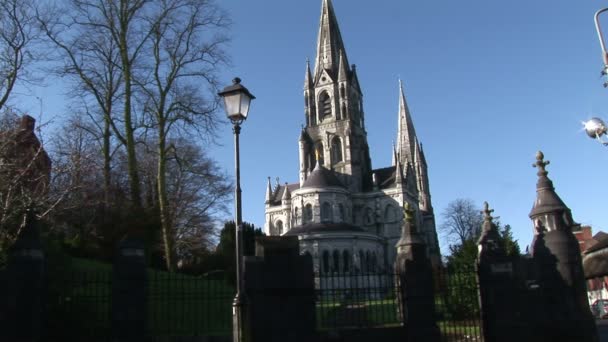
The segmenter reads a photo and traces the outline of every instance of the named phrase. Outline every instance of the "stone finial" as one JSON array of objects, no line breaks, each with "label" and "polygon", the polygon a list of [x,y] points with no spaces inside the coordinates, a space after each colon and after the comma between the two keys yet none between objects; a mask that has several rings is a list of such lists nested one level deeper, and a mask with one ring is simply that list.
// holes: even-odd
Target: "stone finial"
[{"label": "stone finial", "polygon": [[544,155],[541,150],[536,153],[536,159],[537,161],[531,166],[538,168],[538,173],[536,174],[540,177],[541,176],[547,176],[548,172],[546,170],[546,166],[550,164],[550,161],[545,161],[544,159]]},{"label": "stone finial", "polygon": [[493,219],[494,218],[490,215],[494,212],[494,209],[490,209],[487,201],[484,201],[484,208],[481,212],[483,215],[484,213],[484,221],[489,222],[487,221],[491,222]]},{"label": "stone finial", "polygon": [[405,202],[403,206],[404,217],[406,222],[412,224],[414,223],[414,218],[415,210],[414,210],[409,202]]}]

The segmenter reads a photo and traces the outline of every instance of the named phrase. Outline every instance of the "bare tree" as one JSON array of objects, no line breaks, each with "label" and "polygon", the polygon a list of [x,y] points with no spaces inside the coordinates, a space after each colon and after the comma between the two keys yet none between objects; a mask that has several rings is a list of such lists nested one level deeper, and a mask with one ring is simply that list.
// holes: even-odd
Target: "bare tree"
[{"label": "bare tree", "polygon": [[[75,5],[67,8],[52,8],[45,13],[45,17],[39,16],[40,26],[55,48],[55,58],[61,62],[53,71],[61,77],[67,77],[73,80],[70,94],[75,100],[75,111],[86,113],[89,120],[80,119],[71,121],[69,125],[78,130],[86,129],[89,138],[99,142],[103,157],[104,193],[104,203],[107,208],[110,204],[112,156],[115,150],[111,135],[118,137],[119,143],[126,146],[127,142],[117,121],[116,108],[122,104],[122,84],[123,80],[118,46],[116,41],[107,36],[107,32],[98,29],[94,21],[84,19],[89,17],[89,13],[85,12],[89,7]],[[56,13],[66,13],[60,16]]]},{"label": "bare tree", "polygon": [[229,202],[232,196],[233,183],[229,182],[229,178],[213,160],[208,157],[200,147],[183,139],[179,139],[171,144],[177,147],[169,157],[167,164],[167,188],[171,214],[172,230],[176,253],[181,259],[195,255],[197,251],[209,249],[215,243],[216,235],[214,230],[223,219],[228,210]]},{"label": "bare tree", "polygon": [[159,206],[166,263],[169,270],[174,270],[174,236],[175,222],[171,219],[176,216],[171,212],[172,206],[168,198],[167,177],[168,154],[175,150],[175,146],[168,144],[171,138],[190,133],[199,133],[199,136],[209,138],[213,133],[219,120],[216,115],[219,101],[215,94],[218,88],[217,74],[220,67],[228,62],[224,47],[228,40],[225,33],[229,23],[225,14],[211,0],[168,0],[159,2],[152,12],[149,20],[151,28],[149,51],[152,57],[147,78],[139,80],[139,84],[145,96],[145,109],[150,115],[152,126],[156,128],[156,135],[158,160],[157,169],[157,181]]},{"label": "bare tree", "polygon": [[481,227],[483,220],[480,208],[478,208],[472,200],[459,198],[450,202],[442,213],[443,222],[440,226],[440,230],[446,235],[449,240],[464,245],[465,242],[478,237],[481,231]]},{"label": "bare tree", "polygon": [[[150,0],[68,0],[66,8],[60,8],[62,16],[45,27],[45,32],[62,52],[65,57],[64,64],[64,73],[76,76],[84,92],[93,97],[104,117],[103,136],[106,140],[104,146],[106,154],[109,150],[107,142],[109,135],[109,127],[125,148],[128,168],[130,195],[133,207],[137,212],[142,208],[140,183],[136,149],[136,130],[141,122],[134,110],[135,104],[135,95],[134,86],[136,69],[143,63],[142,51],[148,43],[151,30],[147,15],[150,6],[157,2]],[[118,95],[123,109],[120,116],[113,114]],[[52,14],[58,11],[47,11]]]},{"label": "bare tree", "polygon": [[33,74],[29,67],[41,57],[41,50],[36,48],[40,37],[39,27],[36,17],[37,8],[38,4],[36,0],[0,0],[0,111],[5,106],[18,80],[25,81],[30,81]]}]

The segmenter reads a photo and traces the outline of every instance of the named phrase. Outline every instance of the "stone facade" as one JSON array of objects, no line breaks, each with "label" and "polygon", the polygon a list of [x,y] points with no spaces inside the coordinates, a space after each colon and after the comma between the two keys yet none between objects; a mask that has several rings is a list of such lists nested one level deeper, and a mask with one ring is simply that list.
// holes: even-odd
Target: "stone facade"
[{"label": "stone facade", "polygon": [[304,85],[305,123],[299,138],[299,179],[298,183],[272,185],[269,177],[266,194],[265,233],[270,236],[285,235],[297,235],[300,240],[301,253],[311,253],[316,272],[359,271],[375,272],[392,268],[396,254],[395,246],[400,237],[403,217],[401,209],[406,202],[416,209],[415,219],[428,248],[429,257],[436,266],[440,263],[440,257],[425,156],[416,135],[401,83],[400,88],[396,146],[393,146],[393,164],[388,167],[373,170],[368,146],[362,93],[355,65],[349,64],[331,0],[323,0],[314,71],[307,62]]}]

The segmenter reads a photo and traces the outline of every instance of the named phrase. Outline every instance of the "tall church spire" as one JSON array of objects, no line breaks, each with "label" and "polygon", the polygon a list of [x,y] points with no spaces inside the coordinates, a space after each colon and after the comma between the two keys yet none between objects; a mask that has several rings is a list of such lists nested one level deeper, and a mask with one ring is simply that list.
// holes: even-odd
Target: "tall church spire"
[{"label": "tall church spire", "polygon": [[322,5],[320,26],[318,35],[317,50],[314,73],[316,82],[323,70],[328,70],[332,77],[337,77],[340,60],[340,56],[343,55],[343,63],[347,66],[349,65],[341,35],[331,0],[323,0]]},{"label": "tall church spire", "polygon": [[400,92],[399,97],[398,131],[397,138],[397,152],[400,160],[403,162],[407,161],[412,162],[414,157],[416,140],[416,135],[410,112],[405,98],[402,81],[399,79],[399,88]]}]

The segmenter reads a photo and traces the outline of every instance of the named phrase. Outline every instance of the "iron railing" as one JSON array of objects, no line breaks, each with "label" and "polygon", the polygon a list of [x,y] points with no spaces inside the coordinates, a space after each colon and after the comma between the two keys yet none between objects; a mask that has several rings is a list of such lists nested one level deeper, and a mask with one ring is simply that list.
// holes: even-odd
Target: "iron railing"
[{"label": "iron railing", "polygon": [[[152,270],[148,270],[147,288],[141,290],[147,293],[146,309],[147,313],[145,333],[149,340],[162,337],[223,336],[230,336],[232,332],[232,301],[234,297],[234,287],[224,280],[223,276],[217,277],[195,276]],[[44,340],[53,341],[57,340],[66,341],[78,340],[88,336],[91,341],[109,340],[112,333],[111,321],[112,309],[112,274],[111,270],[105,270],[62,272],[50,275],[47,283],[45,336]]]},{"label": "iron railing", "polygon": [[372,328],[395,326],[401,325],[397,295],[395,275],[390,273],[330,273],[315,275],[317,329],[325,329]]},{"label": "iron railing", "polygon": [[476,270],[472,268],[450,269],[441,269],[435,272],[434,276],[435,282],[435,308],[439,326],[442,336],[442,341],[457,342],[461,342],[483,341],[482,326],[479,301],[479,287]]}]

